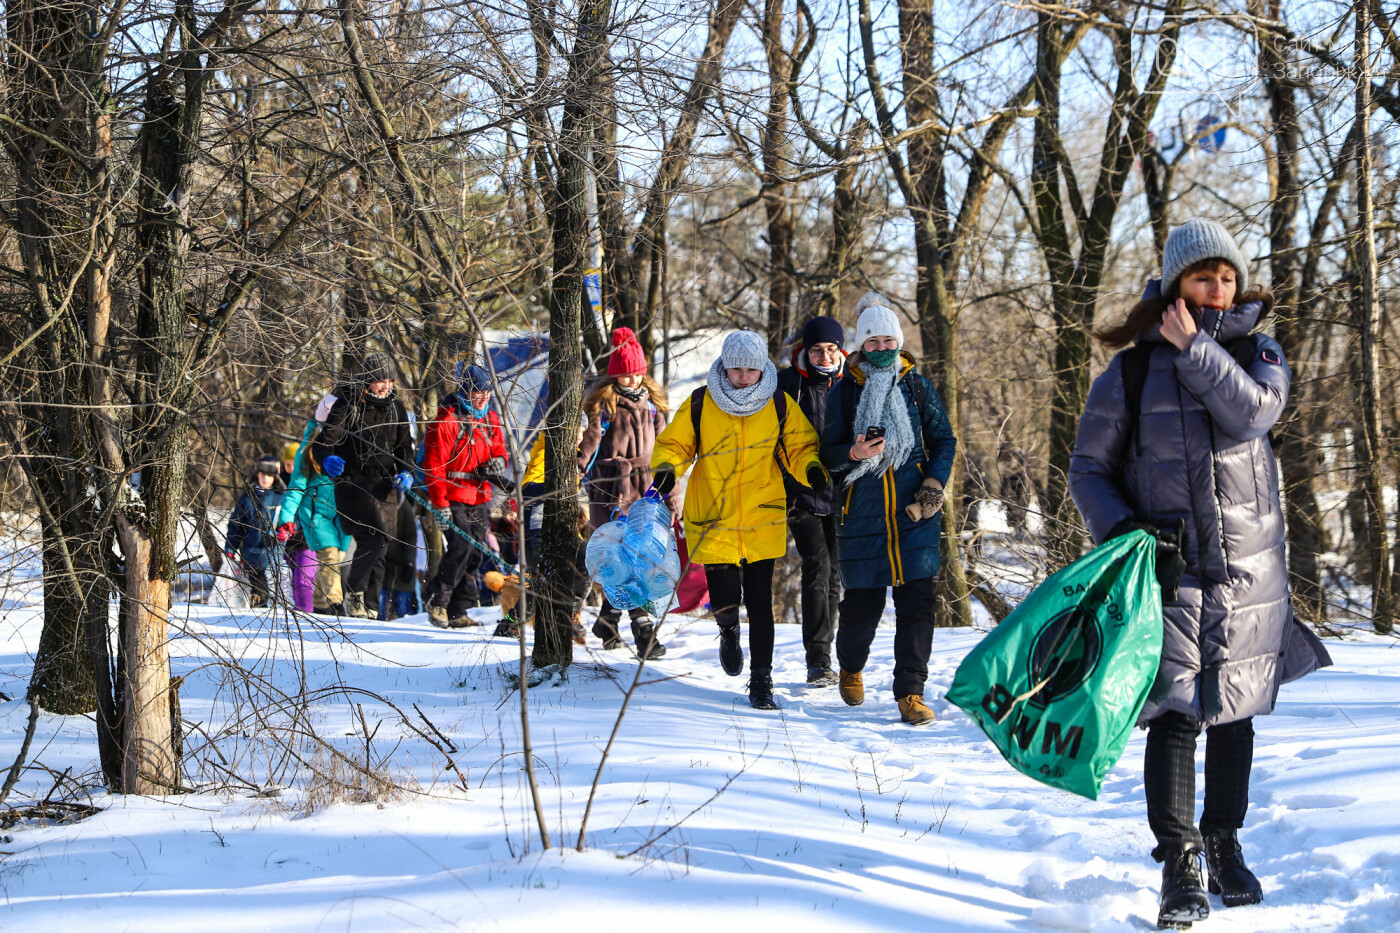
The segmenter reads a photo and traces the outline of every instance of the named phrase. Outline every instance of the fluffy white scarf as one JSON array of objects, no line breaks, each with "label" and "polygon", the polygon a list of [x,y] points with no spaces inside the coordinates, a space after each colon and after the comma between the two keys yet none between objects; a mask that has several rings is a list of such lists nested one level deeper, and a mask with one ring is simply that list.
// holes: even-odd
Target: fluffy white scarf
[{"label": "fluffy white scarf", "polygon": [[885,442],[879,455],[861,461],[847,475],[844,485],[849,486],[861,477],[879,474],[902,465],[913,450],[916,439],[909,419],[906,405],[898,384],[898,376],[904,362],[897,356],[895,362],[888,368],[877,368],[862,360],[859,365],[866,378],[862,395],[858,403],[852,428],[852,436],[864,434],[870,426],[883,426],[885,430]]}]

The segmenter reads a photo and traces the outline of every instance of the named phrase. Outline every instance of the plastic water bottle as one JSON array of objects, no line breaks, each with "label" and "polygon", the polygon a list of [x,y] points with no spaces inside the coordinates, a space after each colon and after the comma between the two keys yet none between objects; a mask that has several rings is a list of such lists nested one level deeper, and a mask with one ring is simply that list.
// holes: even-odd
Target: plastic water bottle
[{"label": "plastic water bottle", "polygon": [[671,529],[671,512],[660,499],[645,497],[633,503],[630,508],[623,543],[639,568],[661,567],[669,552],[674,552],[676,548]]},{"label": "plastic water bottle", "polygon": [[644,607],[649,600],[641,581],[634,575],[618,586],[604,586],[604,593],[609,603],[615,608],[623,611]]},{"label": "plastic water bottle", "polygon": [[594,581],[604,586],[605,590],[610,587],[619,587],[634,578],[633,564],[624,546],[624,540],[627,523],[624,519],[608,522],[595,530],[589,540],[585,560],[589,576]]},{"label": "plastic water bottle", "polygon": [[661,565],[642,567],[639,573],[644,588],[649,598],[655,603],[667,598],[674,592],[681,575],[681,566],[679,556],[674,546],[668,551]]}]

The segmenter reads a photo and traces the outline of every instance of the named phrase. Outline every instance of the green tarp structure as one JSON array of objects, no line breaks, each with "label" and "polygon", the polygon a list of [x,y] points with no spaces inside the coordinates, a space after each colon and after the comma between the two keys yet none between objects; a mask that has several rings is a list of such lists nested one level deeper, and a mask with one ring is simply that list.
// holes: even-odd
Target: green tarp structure
[{"label": "green tarp structure", "polygon": [[1048,578],[970,652],[959,667],[946,699],[968,712],[1012,765],[1038,781],[1096,800],[1105,773],[1119,760],[1154,680],[1160,660],[1163,630],[1161,592],[1155,575],[1156,539],[1145,531],[1136,531],[1110,540]]}]

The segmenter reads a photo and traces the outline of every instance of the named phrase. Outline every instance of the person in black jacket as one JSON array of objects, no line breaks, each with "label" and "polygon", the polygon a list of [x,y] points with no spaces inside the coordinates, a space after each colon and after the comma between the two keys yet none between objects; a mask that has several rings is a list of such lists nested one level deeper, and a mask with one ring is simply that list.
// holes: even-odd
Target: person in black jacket
[{"label": "person in black jacket", "polygon": [[[807,683],[816,686],[833,686],[838,679],[831,666],[831,654],[841,592],[836,546],[836,487],[834,483],[818,491],[786,477],[788,492],[788,526],[802,560],[802,632],[808,670]],[[809,320],[802,330],[802,342],[793,350],[792,365],[778,374],[778,387],[797,402],[820,437],[825,426],[828,391],[845,372],[844,329],[834,318],[819,316]]]},{"label": "person in black jacket", "polygon": [[345,611],[351,617],[368,618],[364,596],[373,568],[384,559],[390,537],[397,534],[398,489],[406,489],[412,482],[412,474],[405,471],[413,461],[413,439],[407,411],[395,393],[393,360],[385,353],[374,352],[366,355],[360,379],[348,387],[332,406],[312,451],[325,472],[335,480],[335,498],[343,529],[356,541],[356,550],[346,582]]}]

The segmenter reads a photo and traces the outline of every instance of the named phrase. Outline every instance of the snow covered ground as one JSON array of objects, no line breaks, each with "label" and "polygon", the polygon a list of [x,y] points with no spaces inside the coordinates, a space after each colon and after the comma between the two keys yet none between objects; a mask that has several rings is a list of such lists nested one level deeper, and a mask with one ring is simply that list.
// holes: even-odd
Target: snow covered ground
[{"label": "snow covered ground", "polygon": [[[965,714],[941,700],[959,661],[980,635],[971,629],[937,632],[929,687],[938,723],[918,731],[901,725],[890,694],[891,627],[882,627],[872,656],[866,705],[848,709],[833,688],[807,689],[797,626],[779,626],[776,675],[781,713],[756,712],[718,665],[713,623],[695,618],[667,622],[668,657],[648,666],[603,773],[582,854],[574,849],[592,778],[636,663],[627,652],[580,651],[566,683],[530,690],[531,727],[553,851],[542,851],[523,780],[518,701],[506,678],[518,665],[516,644],[488,638],[495,610],[482,610],[485,628],[443,633],[416,617],[391,623],[354,622],[333,633],[284,617],[181,605],[175,655],[185,718],[215,736],[228,768],[281,788],[275,797],[232,788],[154,800],[92,794],[101,813],[70,825],[19,824],[0,835],[0,930],[510,930],[618,928],[712,931],[727,921],[765,930],[1140,930],[1154,927],[1158,877],[1143,809],[1140,732],[1094,803],[1043,787],[1009,768]],[[1284,688],[1277,713],[1259,721],[1252,805],[1241,841],[1267,892],[1261,906],[1217,910],[1201,930],[1400,930],[1400,652],[1395,641],[1359,633],[1329,644],[1337,666]],[[28,712],[22,697],[39,631],[37,582],[13,577],[0,609],[0,768],[15,758]],[[7,804],[42,798],[65,769],[92,782],[97,754],[89,720],[44,716],[28,769]],[[365,761],[367,726],[371,764],[407,789],[361,802],[330,802],[322,781],[307,781],[269,738],[275,734],[322,771],[336,766],[294,733],[311,727],[356,761]],[[426,734],[428,720],[452,743],[456,772],[376,694],[393,703]],[[186,740],[195,759],[220,762],[197,731]],[[260,719],[246,698],[249,683],[265,695]],[[274,689],[290,694],[278,709],[266,701]]]}]

